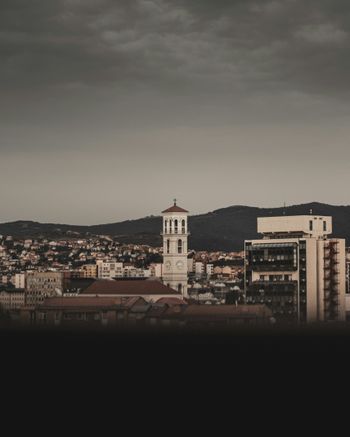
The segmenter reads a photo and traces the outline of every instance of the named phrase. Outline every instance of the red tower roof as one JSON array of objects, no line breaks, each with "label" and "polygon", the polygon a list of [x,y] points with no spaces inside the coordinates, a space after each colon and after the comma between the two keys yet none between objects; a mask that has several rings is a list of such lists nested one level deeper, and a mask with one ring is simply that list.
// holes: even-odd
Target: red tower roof
[{"label": "red tower roof", "polygon": [[182,212],[186,213],[190,212],[176,205],[176,198],[174,201],[174,205],[167,209],[163,211],[162,212],[162,213],[175,212]]}]

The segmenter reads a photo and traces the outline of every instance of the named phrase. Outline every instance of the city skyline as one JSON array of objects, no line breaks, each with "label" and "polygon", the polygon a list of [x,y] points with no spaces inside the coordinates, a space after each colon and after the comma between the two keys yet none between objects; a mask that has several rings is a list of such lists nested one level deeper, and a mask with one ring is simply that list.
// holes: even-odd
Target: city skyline
[{"label": "city skyline", "polygon": [[233,205],[274,207],[318,201],[334,205],[350,204],[345,188],[348,179],[349,145],[349,59],[350,5],[343,0],[312,0],[306,4],[300,0],[265,1],[133,0],[114,2],[110,0],[57,0],[54,4],[41,0],[29,4],[23,0],[2,0],[0,7],[0,58],[2,66],[0,73],[0,175],[1,223],[17,220],[79,224],[111,223],[160,213],[175,198],[194,215]]}]

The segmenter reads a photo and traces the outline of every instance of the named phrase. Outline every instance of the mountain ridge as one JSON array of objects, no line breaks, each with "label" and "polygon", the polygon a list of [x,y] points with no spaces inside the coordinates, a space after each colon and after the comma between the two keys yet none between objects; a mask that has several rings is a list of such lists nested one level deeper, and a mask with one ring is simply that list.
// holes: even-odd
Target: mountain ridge
[{"label": "mountain ridge", "polygon": [[[297,215],[310,215],[311,209],[313,215],[333,215],[333,235],[345,239],[350,243],[350,205],[332,205],[313,201],[309,203],[293,205],[282,207],[266,208],[242,205],[232,205],[224,208],[220,208],[206,213],[190,216],[189,221],[191,235],[189,243],[189,248],[197,250],[241,250],[245,239],[259,238],[256,229],[256,219],[260,216]],[[126,220],[119,222],[96,225],[75,225],[51,223],[41,223],[36,221],[20,220],[0,224],[0,235],[10,235],[17,238],[37,238],[41,237],[54,239],[65,238],[73,238],[74,235],[82,237],[89,235],[110,235],[116,238],[122,243],[148,244],[154,246],[161,246],[161,240],[160,233],[162,224],[160,215]]]}]

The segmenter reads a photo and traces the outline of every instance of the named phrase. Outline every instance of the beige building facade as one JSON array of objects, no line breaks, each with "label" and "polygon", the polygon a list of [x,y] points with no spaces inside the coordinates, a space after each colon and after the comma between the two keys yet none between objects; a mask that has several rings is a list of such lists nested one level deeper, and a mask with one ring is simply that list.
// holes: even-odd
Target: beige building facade
[{"label": "beige building facade", "polygon": [[332,217],[306,215],[304,216],[290,216],[258,218],[258,232],[262,234],[262,239],[245,241],[245,293],[247,303],[264,303],[270,307],[276,319],[293,322],[345,321],[346,260],[344,239],[328,238],[332,231]]},{"label": "beige building facade", "polygon": [[27,272],[26,285],[25,294],[26,292],[26,304],[30,306],[40,304],[42,304],[45,298],[50,296],[61,295],[63,294],[63,282],[64,276],[62,272],[55,272],[51,271],[45,272],[34,271],[32,272]]},{"label": "beige building facade", "polygon": [[4,310],[5,311],[17,310],[25,306],[25,294],[24,290],[13,290],[9,291],[1,291],[0,294],[0,309]]}]

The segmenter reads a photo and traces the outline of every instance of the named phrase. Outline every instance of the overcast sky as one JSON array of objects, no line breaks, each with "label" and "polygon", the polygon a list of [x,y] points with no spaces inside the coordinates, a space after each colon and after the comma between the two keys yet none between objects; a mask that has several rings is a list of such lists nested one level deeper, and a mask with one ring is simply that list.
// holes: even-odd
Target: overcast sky
[{"label": "overcast sky", "polygon": [[272,207],[311,201],[320,201],[335,204],[349,204],[350,120],[350,2],[346,0],[79,0],[0,0],[0,222],[23,219],[78,224],[96,224],[156,214],[171,204],[174,197],[193,214],[236,204]]}]

